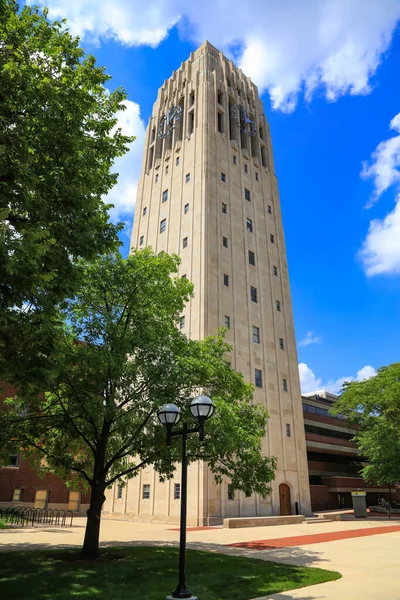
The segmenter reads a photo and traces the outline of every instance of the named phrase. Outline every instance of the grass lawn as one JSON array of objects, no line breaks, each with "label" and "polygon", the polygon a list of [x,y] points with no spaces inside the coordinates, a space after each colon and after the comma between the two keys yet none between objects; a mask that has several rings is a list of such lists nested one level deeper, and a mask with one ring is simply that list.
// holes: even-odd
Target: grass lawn
[{"label": "grass lawn", "polygon": [[[136,546],[138,547],[110,548],[104,549],[98,562],[92,563],[74,560],[78,555],[76,550],[10,552],[0,554],[0,598],[7,600],[68,600],[72,598],[94,600],[162,600],[176,588],[177,579],[178,550],[173,548]],[[283,591],[333,580],[340,577],[339,573],[322,569],[291,566],[258,560],[200,551],[189,550],[187,554],[188,586],[200,600],[245,600]]]}]

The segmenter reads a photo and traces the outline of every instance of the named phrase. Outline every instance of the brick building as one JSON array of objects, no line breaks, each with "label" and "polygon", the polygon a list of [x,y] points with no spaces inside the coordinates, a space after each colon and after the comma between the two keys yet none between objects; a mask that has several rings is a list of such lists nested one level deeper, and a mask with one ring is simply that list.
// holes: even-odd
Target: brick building
[{"label": "brick building", "polygon": [[[34,506],[38,508],[68,509],[83,514],[89,506],[90,493],[86,493],[81,490],[70,490],[62,479],[51,473],[47,473],[42,477],[25,461],[22,454],[10,455],[8,465],[0,468],[0,506],[18,505],[29,506]],[[4,383],[0,383],[0,405],[5,398],[12,397],[15,393],[14,389]]]},{"label": "brick building", "polygon": [[398,490],[383,486],[375,486],[367,484],[359,474],[360,469],[366,464],[359,452],[356,443],[352,440],[357,430],[356,425],[350,425],[344,416],[332,417],[329,411],[338,396],[325,390],[302,394],[305,432],[310,486],[312,509],[317,510],[352,507],[351,490],[364,489],[367,493],[367,505],[376,505],[379,498],[385,497],[400,500],[400,494]]}]

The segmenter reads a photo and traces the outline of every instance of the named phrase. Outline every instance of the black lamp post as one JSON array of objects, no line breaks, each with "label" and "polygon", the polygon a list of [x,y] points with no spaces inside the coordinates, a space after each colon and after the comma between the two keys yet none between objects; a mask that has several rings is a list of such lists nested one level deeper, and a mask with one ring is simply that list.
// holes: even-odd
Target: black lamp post
[{"label": "black lamp post", "polygon": [[186,599],[197,600],[186,586],[185,568],[186,556],[186,528],[187,506],[187,467],[186,444],[188,435],[194,433],[199,433],[200,441],[204,441],[204,424],[207,419],[211,417],[214,412],[215,408],[210,398],[206,396],[202,395],[193,399],[190,405],[190,410],[191,414],[198,422],[198,426],[190,429],[184,422],[181,430],[175,431],[171,430],[180,421],[181,415],[180,409],[175,404],[167,404],[161,407],[158,413],[158,418],[161,424],[165,425],[167,429],[167,443],[169,447],[172,441],[172,437],[182,436],[182,441],[181,505],[180,524],[179,576],[179,582],[177,587],[171,595],[167,597],[167,600],[172,600],[177,598]]}]

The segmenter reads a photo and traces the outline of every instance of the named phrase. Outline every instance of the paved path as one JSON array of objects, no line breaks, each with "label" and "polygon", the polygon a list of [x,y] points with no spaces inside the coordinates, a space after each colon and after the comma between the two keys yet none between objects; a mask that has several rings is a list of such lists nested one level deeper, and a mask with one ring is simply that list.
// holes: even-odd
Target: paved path
[{"label": "paved path", "polygon": [[[320,567],[339,571],[344,576],[340,580],[267,597],[262,600],[400,600],[400,532],[397,524],[387,521],[360,521],[319,523],[239,529],[205,528],[191,528],[187,535],[189,547],[228,554],[241,555],[295,565]],[[61,528],[0,530],[0,551],[19,550],[31,548],[52,548],[56,546],[79,546],[83,542],[85,519],[77,518],[72,528]],[[127,522],[123,521],[103,520],[101,528],[101,545],[147,544],[178,545],[180,532],[170,525]],[[283,547],[252,549],[248,547],[253,540],[272,542],[278,540],[286,540]],[[302,538],[296,546],[288,545],[287,538]],[[315,543],[304,543],[308,539]],[[327,537],[324,542],[321,535]]]}]

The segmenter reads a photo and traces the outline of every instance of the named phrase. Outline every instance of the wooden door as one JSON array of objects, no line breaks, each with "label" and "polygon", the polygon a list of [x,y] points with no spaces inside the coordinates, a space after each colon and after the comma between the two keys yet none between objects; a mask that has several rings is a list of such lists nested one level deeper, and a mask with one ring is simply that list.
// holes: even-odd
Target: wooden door
[{"label": "wooden door", "polygon": [[280,515],[283,516],[292,514],[291,505],[290,488],[287,484],[283,483],[279,486],[280,509]]}]

